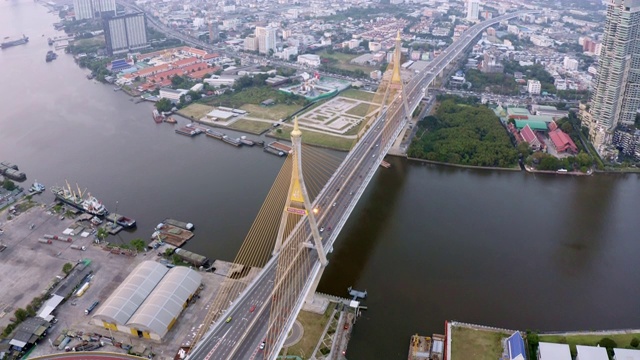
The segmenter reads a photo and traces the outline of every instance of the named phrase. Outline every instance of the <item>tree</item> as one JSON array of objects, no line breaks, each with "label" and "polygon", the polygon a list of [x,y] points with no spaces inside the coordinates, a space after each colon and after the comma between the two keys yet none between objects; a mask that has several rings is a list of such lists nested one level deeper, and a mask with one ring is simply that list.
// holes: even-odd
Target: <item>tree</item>
[{"label": "tree", "polygon": [[519,143],[516,148],[522,158],[525,158],[530,155],[532,151],[531,152],[530,146],[528,142],[524,141],[524,142]]},{"label": "tree", "polygon": [[28,312],[25,309],[19,308],[14,312],[15,317],[17,320],[17,322],[21,322],[25,320],[28,316]]},{"label": "tree", "polygon": [[73,264],[69,263],[65,263],[63,266],[62,271],[66,274],[68,275],[71,271],[73,268]]},{"label": "tree", "polygon": [[640,345],[640,341],[639,339],[634,337],[631,341],[630,344],[632,347],[636,348]]},{"label": "tree", "polygon": [[130,244],[132,248],[136,249],[139,252],[143,252],[146,246],[146,245],[145,241],[140,238],[136,238],[136,239],[131,240]]},{"label": "tree", "polygon": [[105,228],[101,227],[102,228],[98,228],[97,233],[96,235],[98,239],[102,241],[103,240],[107,238],[108,234],[108,232]]},{"label": "tree", "polygon": [[613,357],[614,353],[613,352],[613,348],[618,348],[617,344],[613,339],[609,338],[603,338],[596,344],[601,347],[605,347],[610,357]]},{"label": "tree", "polygon": [[16,187],[15,183],[12,181],[6,178],[5,178],[3,183],[2,186],[5,189],[9,191],[13,191]]},{"label": "tree", "polygon": [[169,99],[165,98],[161,98],[160,100],[156,102],[155,106],[158,111],[162,112],[171,111],[171,110],[173,106],[172,102]]}]

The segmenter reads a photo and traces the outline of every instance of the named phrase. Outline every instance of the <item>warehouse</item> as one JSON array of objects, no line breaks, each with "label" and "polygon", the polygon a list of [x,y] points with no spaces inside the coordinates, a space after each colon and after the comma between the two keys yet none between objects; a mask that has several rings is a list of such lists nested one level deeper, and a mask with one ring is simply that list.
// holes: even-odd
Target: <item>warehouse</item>
[{"label": "warehouse", "polygon": [[200,286],[202,278],[200,274],[190,269],[183,267],[175,267],[170,270],[161,264],[153,261],[144,261],[136,267],[133,271],[112,294],[96,312],[92,320],[93,324],[112,330],[120,331],[137,336],[160,341],[167,333],[173,325],[181,312]]}]

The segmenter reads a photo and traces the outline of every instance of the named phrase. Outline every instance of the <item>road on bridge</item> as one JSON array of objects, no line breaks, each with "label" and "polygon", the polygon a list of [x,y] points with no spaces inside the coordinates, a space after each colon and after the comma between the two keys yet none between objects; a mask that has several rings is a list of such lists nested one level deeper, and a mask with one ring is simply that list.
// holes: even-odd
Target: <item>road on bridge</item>
[{"label": "road on bridge", "polygon": [[[334,241],[389,148],[424,95],[427,89],[439,73],[468,47],[471,42],[488,26],[532,11],[524,11],[504,15],[473,26],[466,31],[461,38],[446,49],[423,70],[405,85],[405,95],[410,109],[406,115],[401,96],[397,97],[372,124],[370,128],[347,156],[315,200],[313,206],[319,210],[316,216],[319,227],[323,228],[323,245],[326,251],[331,249]],[[238,297],[212,327],[187,358],[196,360],[225,359],[265,359],[265,350],[260,349],[260,345],[265,339],[269,322],[269,312],[272,300],[271,295],[275,278],[278,255],[275,255],[264,268],[262,272]],[[292,310],[285,329],[281,329],[279,340],[275,343],[266,345],[271,354],[270,359],[275,358],[302,305],[307,292],[319,271],[320,267],[316,251],[309,248],[311,260],[307,269],[299,269],[307,280],[304,293],[300,294],[297,308]],[[296,231],[308,231],[308,222],[303,218],[287,239],[291,239]],[[251,312],[253,306],[257,307]]]}]

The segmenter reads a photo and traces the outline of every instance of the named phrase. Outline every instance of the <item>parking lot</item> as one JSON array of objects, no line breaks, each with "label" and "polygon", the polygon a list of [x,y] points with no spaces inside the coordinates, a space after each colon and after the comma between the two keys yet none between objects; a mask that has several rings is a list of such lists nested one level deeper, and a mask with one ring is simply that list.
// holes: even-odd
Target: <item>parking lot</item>
[{"label": "parking lot", "polygon": [[[161,343],[117,332],[110,333],[109,330],[89,324],[90,316],[85,315],[85,310],[95,301],[104,302],[113,291],[139,263],[145,260],[157,260],[156,251],[152,250],[133,256],[115,254],[104,250],[102,245],[94,243],[94,237],[71,236],[72,242],[54,241],[50,244],[38,242],[45,234],[61,236],[63,231],[74,222],[69,219],[60,220],[60,215],[53,214],[44,206],[38,205],[8,221],[6,212],[0,213],[0,220],[4,233],[0,236],[0,240],[8,247],[0,253],[0,270],[3,275],[0,279],[0,327],[6,327],[17,308],[25,308],[34,298],[43,294],[56,281],[64,276],[62,269],[65,263],[74,263],[83,259],[91,260],[90,267],[94,275],[89,288],[81,297],[73,296],[58,306],[54,314],[58,320],[49,330],[46,340],[42,340],[30,356],[37,356],[61,352],[50,345],[49,340],[54,341],[60,334],[69,330],[86,333],[98,333],[105,336],[113,337],[115,341],[133,346],[142,345],[151,350],[161,359],[172,359],[181,345],[191,341],[204,318],[220,284],[226,277],[226,273],[231,267],[230,262],[214,261],[215,272],[207,273],[202,272],[204,288],[199,295],[183,312],[174,326]],[[107,345],[102,351],[125,352],[125,350]],[[258,269],[253,269],[243,281],[246,282],[257,273]],[[86,251],[72,249],[71,245],[86,246]]]}]

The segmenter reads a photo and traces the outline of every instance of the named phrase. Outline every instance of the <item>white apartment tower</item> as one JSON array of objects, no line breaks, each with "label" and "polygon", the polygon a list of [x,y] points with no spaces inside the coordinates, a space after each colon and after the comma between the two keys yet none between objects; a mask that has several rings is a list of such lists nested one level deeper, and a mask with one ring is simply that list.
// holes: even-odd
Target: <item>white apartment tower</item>
[{"label": "white apartment tower", "polygon": [[527,89],[528,93],[537,95],[541,93],[541,83],[539,82],[541,81],[529,79],[527,83]]},{"label": "white apartment tower", "polygon": [[146,21],[144,13],[137,13],[103,19],[103,26],[107,48],[107,52],[111,55],[128,52],[129,51],[143,48],[147,46]]},{"label": "white apartment tower", "polygon": [[466,19],[470,21],[474,21],[479,19],[479,1],[477,0],[467,0],[467,12]]},{"label": "white apartment tower", "polygon": [[634,124],[637,109],[640,105],[640,0],[607,0],[607,14],[600,58],[591,101],[590,116],[587,117],[591,140],[600,154],[605,156],[607,147],[611,144],[613,134],[617,125],[622,124]]},{"label": "white apartment tower", "polygon": [[116,5],[115,0],[73,0],[74,10],[76,20],[99,18],[103,17],[105,15],[111,16],[115,16],[116,12]]},{"label": "white apartment tower", "polygon": [[275,52],[276,48],[276,28],[272,27],[256,27],[255,31],[255,35],[258,40],[258,49],[259,53],[264,54],[268,54],[270,49]]}]

